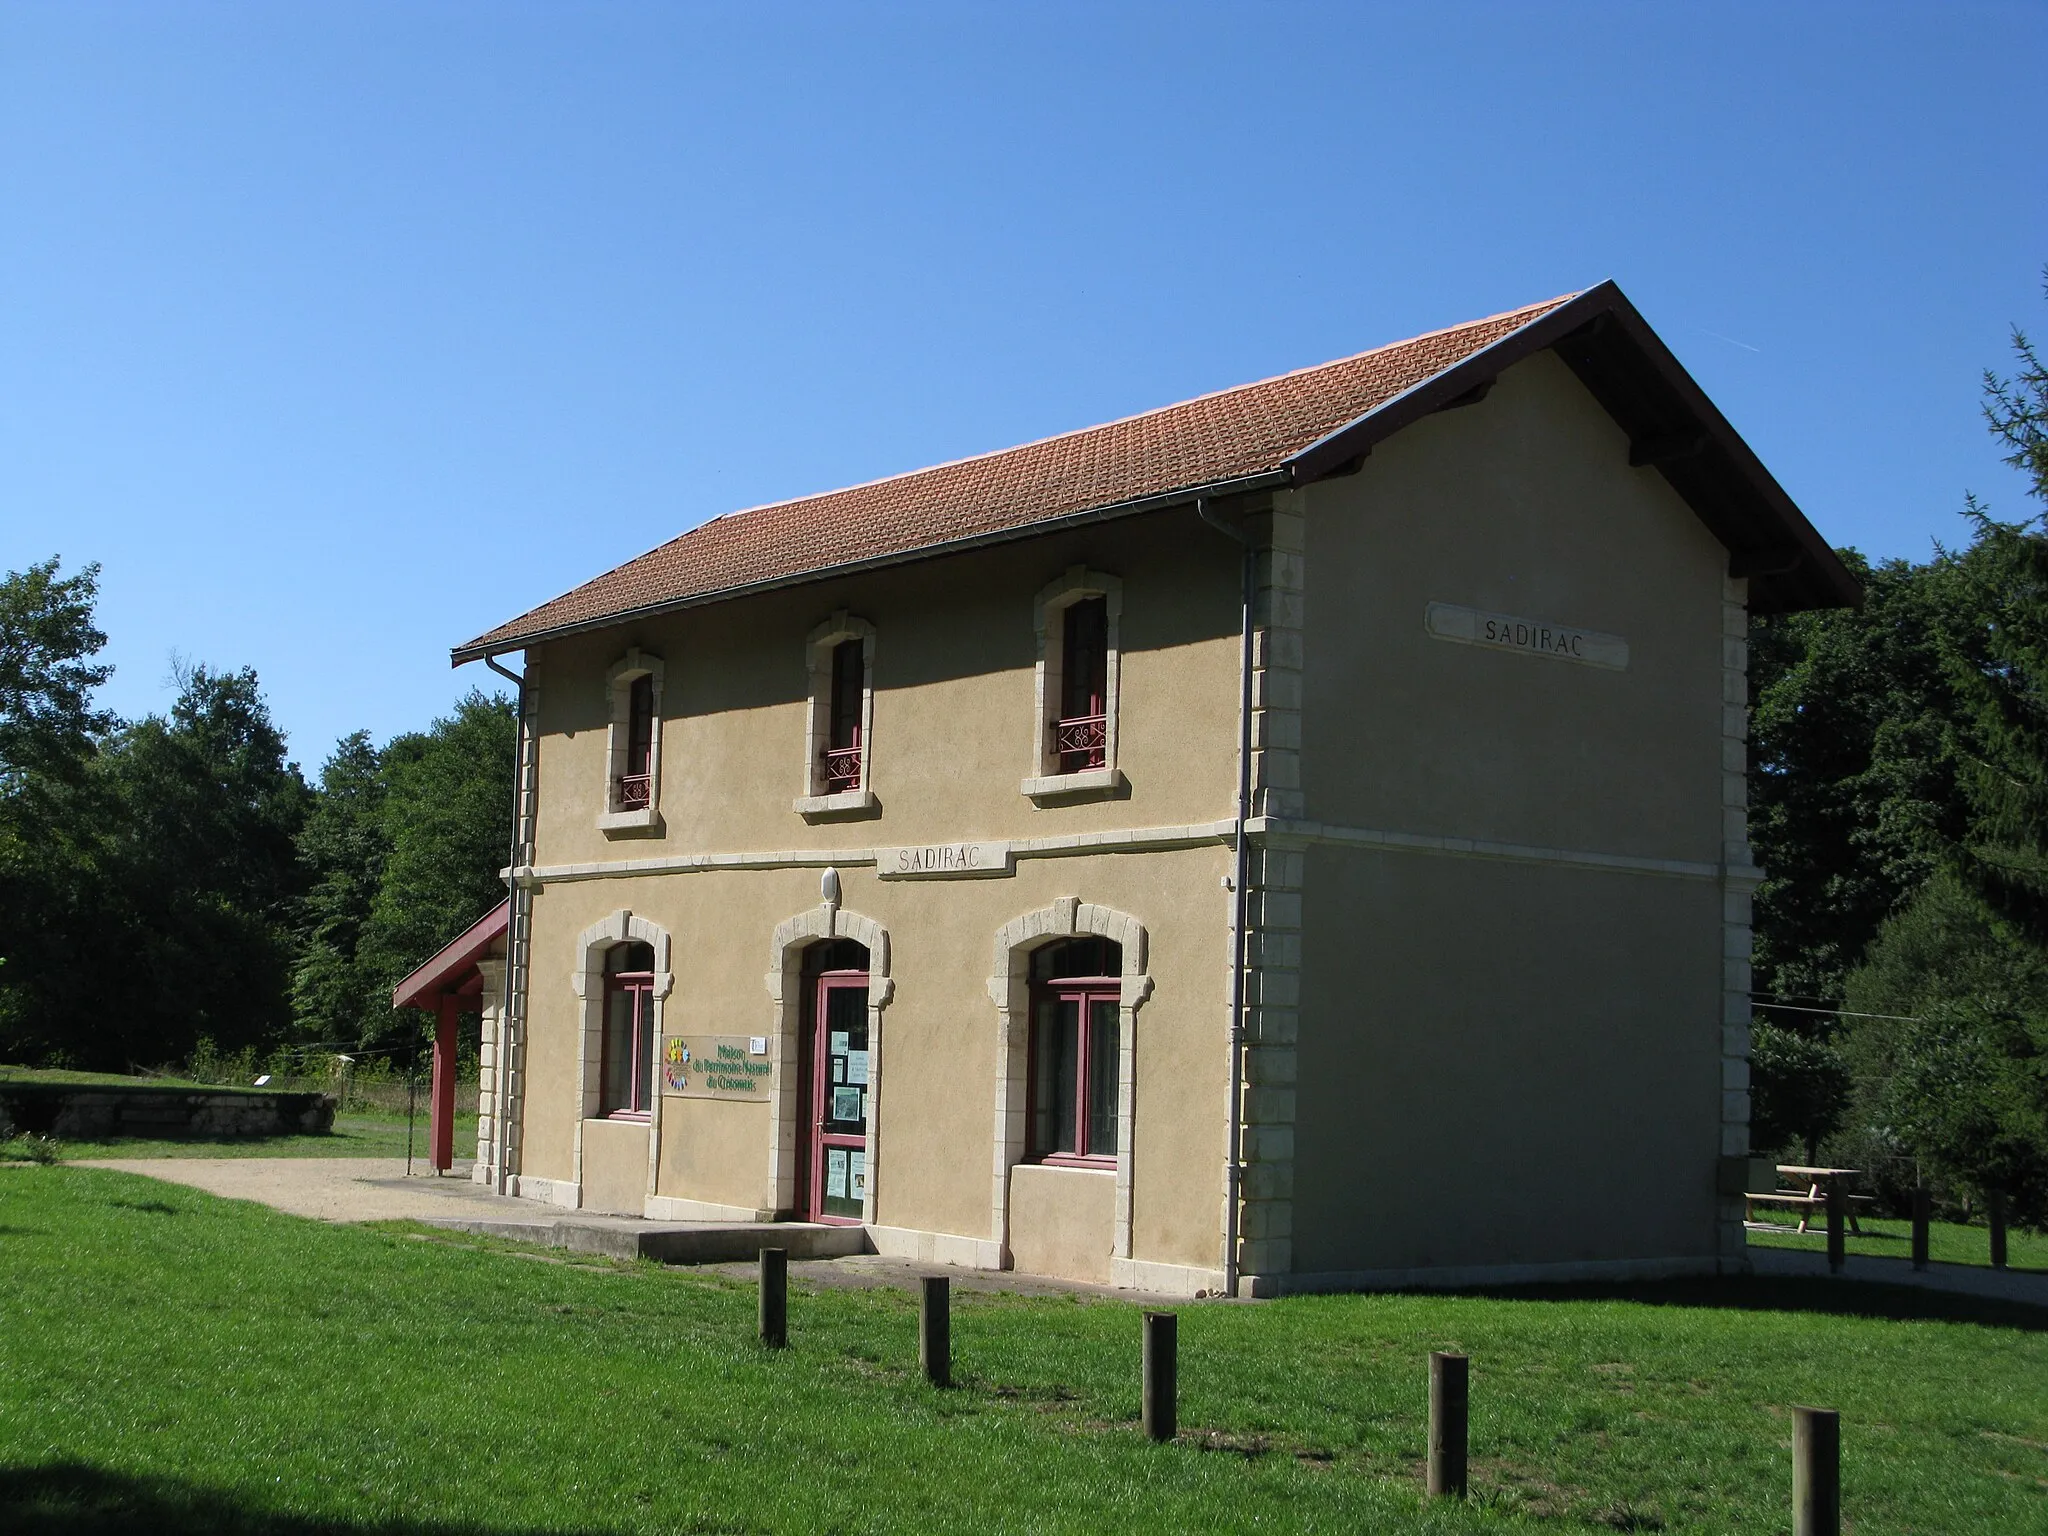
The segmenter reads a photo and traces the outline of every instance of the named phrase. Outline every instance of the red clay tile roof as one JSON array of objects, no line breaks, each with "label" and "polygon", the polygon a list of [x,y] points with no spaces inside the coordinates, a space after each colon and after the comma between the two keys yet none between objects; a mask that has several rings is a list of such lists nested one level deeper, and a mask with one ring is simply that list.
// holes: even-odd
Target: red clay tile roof
[{"label": "red clay tile roof", "polygon": [[720,516],[455,649],[457,661],[514,649],[542,636],[656,608],[919,551],[1094,509],[1220,484],[1276,469],[1313,443],[1576,297],[1566,296],[1091,428],[858,486]]}]

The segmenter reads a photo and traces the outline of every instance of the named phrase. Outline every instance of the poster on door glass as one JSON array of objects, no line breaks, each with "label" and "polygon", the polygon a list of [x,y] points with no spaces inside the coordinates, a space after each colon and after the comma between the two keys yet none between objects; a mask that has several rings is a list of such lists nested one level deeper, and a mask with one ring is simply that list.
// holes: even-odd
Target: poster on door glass
[{"label": "poster on door glass", "polygon": [[828,1148],[826,1154],[826,1193],[828,1198],[843,1199],[847,1197],[847,1190],[849,1166],[849,1154],[845,1149]]},{"label": "poster on door glass", "polygon": [[829,1055],[842,1056],[848,1051],[848,1031],[829,1031]]},{"label": "poster on door glass", "polygon": [[868,1052],[864,1050],[850,1050],[846,1057],[846,1082],[863,1085],[869,1081],[868,1068]]},{"label": "poster on door glass", "polygon": [[857,1150],[850,1153],[849,1167],[850,1185],[850,1197],[855,1200],[864,1200],[866,1192],[866,1152]]},{"label": "poster on door glass", "polygon": [[861,1118],[861,1091],[856,1087],[834,1087],[832,1091],[831,1119],[838,1122],[858,1122]]}]

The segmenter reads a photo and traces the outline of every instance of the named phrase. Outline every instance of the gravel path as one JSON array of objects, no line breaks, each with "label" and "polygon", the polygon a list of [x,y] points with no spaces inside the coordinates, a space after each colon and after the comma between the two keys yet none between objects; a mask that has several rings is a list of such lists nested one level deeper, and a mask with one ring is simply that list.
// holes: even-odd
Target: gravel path
[{"label": "gravel path", "polygon": [[419,1171],[424,1165],[416,1161],[414,1176],[407,1178],[404,1159],[346,1158],[83,1159],[77,1166],[105,1168],[168,1180],[228,1198],[253,1200],[296,1215],[337,1222],[464,1217],[511,1219],[537,1210],[562,1215],[554,1206],[496,1196],[470,1180],[467,1165],[458,1163],[454,1172],[440,1178]]}]

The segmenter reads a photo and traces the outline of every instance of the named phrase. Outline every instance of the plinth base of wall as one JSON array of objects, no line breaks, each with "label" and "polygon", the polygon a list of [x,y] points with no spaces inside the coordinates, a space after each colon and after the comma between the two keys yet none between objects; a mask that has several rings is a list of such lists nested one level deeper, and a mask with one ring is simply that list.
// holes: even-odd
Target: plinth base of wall
[{"label": "plinth base of wall", "polygon": [[1416,1289],[1464,1289],[1501,1286],[1648,1281],[1688,1277],[1748,1274],[1748,1260],[1707,1256],[1415,1268],[1241,1276],[1239,1290],[1241,1297],[1272,1297],[1280,1295]]}]

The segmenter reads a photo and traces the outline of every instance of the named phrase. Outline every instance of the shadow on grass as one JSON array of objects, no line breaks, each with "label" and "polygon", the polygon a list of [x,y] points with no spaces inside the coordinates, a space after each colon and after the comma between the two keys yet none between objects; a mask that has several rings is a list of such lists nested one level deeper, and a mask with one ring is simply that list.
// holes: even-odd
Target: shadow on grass
[{"label": "shadow on grass", "polygon": [[2048,1332],[2048,1306],[1867,1281],[1818,1277],[1751,1277],[1677,1279],[1658,1282],[1588,1283],[1503,1287],[1464,1292],[1512,1300],[1621,1300],[1647,1305],[1816,1314],[1900,1321],[1939,1321],[1985,1325],[2031,1332]]},{"label": "shadow on grass", "polygon": [[75,1463],[59,1463],[30,1468],[0,1468],[0,1528],[16,1536],[110,1536],[114,1533],[148,1533],[152,1536],[351,1536],[526,1536],[523,1532],[506,1527],[400,1520],[366,1522],[280,1513],[250,1506],[232,1493],[166,1478],[133,1476]]}]

